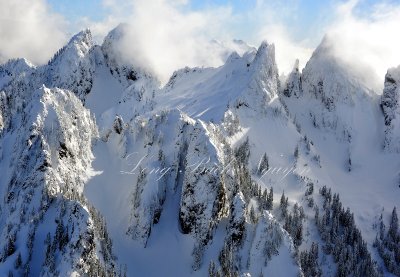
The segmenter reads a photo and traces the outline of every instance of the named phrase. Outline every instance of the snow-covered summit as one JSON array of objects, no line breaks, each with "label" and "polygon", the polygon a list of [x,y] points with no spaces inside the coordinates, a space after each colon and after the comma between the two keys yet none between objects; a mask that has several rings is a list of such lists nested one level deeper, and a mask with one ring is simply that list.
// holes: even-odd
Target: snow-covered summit
[{"label": "snow-covered summit", "polygon": [[123,52],[121,44],[122,44],[125,38],[127,30],[130,26],[126,24],[121,24],[109,32],[105,38],[101,47],[107,66],[109,67],[112,74],[125,86],[131,85],[140,79],[144,79],[150,82],[154,82],[155,86],[159,86],[159,82],[156,76],[148,70],[137,64],[135,64],[130,60],[126,60],[126,57]]},{"label": "snow-covered summit", "polygon": [[0,65],[0,90],[7,86],[11,81],[16,79],[20,77],[23,78],[36,68],[34,65],[27,60],[23,58],[18,58],[20,59],[13,59],[8,61],[4,64]]},{"label": "snow-covered summit", "polygon": [[93,61],[89,51],[93,48],[92,34],[88,28],[72,37],[68,44],[60,49],[47,64],[38,68],[38,74],[35,75],[37,87],[44,83],[49,87],[57,87],[69,89],[75,92],[80,99],[84,100],[86,94],[88,94],[92,86],[92,77],[94,70]]},{"label": "snow-covered summit", "polygon": [[352,71],[347,69],[346,64],[335,56],[329,40],[326,36],[314,52],[311,58],[307,63],[302,73],[302,77],[303,91],[311,94],[315,97],[320,99],[326,105],[327,109],[334,109],[336,102],[352,105],[354,104],[354,98],[358,95],[368,93],[367,88],[363,85],[362,81],[352,74]]},{"label": "snow-covered summit", "polygon": [[262,91],[264,95],[265,99],[265,103],[267,103],[275,97],[277,96],[278,89],[279,83],[279,78],[278,69],[275,58],[275,48],[274,44],[269,44],[265,41],[263,41],[258,49],[253,61],[251,65],[251,69],[253,70],[253,79],[251,85],[251,89]]},{"label": "snow-covered summit", "polygon": [[302,93],[302,86],[301,73],[299,67],[299,60],[297,59],[289,76],[284,80],[283,91],[282,91],[285,96],[290,97],[293,95],[298,98]]},{"label": "snow-covered summit", "polygon": [[24,58],[20,58],[16,59],[13,59],[8,61],[4,64],[0,65],[0,69],[3,74],[7,74],[9,75],[16,76],[20,74],[21,73],[26,72],[30,70],[35,68],[35,66],[31,62]]}]

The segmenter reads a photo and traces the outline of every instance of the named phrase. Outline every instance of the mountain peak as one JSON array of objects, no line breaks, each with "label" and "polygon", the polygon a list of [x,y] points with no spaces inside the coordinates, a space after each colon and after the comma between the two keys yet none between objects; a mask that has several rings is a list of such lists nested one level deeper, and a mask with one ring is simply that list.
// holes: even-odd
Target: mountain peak
[{"label": "mountain peak", "polygon": [[[261,69],[261,67],[269,67],[276,70],[277,72],[277,67],[275,57],[275,45],[273,44],[268,44],[267,41],[263,41],[259,47],[255,56],[253,63],[257,69]],[[274,72],[268,72],[272,74]]]},{"label": "mountain peak", "polygon": [[368,86],[368,79],[367,81],[365,71],[361,72],[355,67],[347,62],[340,56],[340,52],[336,51],[329,37],[325,36],[310,58],[302,72],[303,87],[304,91],[308,91],[317,98],[321,98],[322,100],[329,109],[333,109],[337,101],[352,105],[354,104],[353,98],[357,95],[369,94]]},{"label": "mountain peak", "polygon": [[5,71],[10,74],[14,75],[18,75],[20,73],[25,72],[31,69],[34,69],[35,67],[30,61],[24,58],[20,58],[16,59],[12,59],[8,60],[5,64],[1,65],[0,66],[0,71]]},{"label": "mountain peak", "polygon": [[87,54],[87,53],[91,47],[92,48],[94,44],[93,41],[91,32],[89,29],[85,29],[72,37],[67,45],[67,48],[74,48],[79,56],[82,57]]},{"label": "mountain peak", "polygon": [[233,51],[228,57],[226,61],[226,63],[230,63],[241,58],[239,54],[235,51]]},{"label": "mountain peak", "polygon": [[299,59],[296,59],[296,60],[293,67],[292,71],[297,71],[298,73],[299,69]]},{"label": "mountain peak", "polygon": [[272,99],[276,94],[278,90],[278,70],[275,58],[275,48],[274,44],[269,44],[265,41],[263,41],[258,49],[254,59],[252,63],[252,67],[254,71],[254,80],[258,83],[257,87],[262,90],[266,89],[268,97],[267,96],[268,101]]},{"label": "mountain peak", "polygon": [[121,54],[117,46],[122,40],[126,32],[126,30],[128,26],[127,24],[123,24],[121,23],[109,32],[104,39],[103,44],[102,42],[101,48],[106,58],[107,59],[111,58],[113,59],[117,59],[119,63],[123,61],[120,60],[122,59]]},{"label": "mountain peak", "polygon": [[84,43],[90,46],[94,45],[93,44],[92,35],[90,29],[89,30],[88,28],[81,31],[76,34],[70,39],[69,44],[74,43]]},{"label": "mountain peak", "polygon": [[89,51],[94,45],[91,33],[89,29],[86,29],[74,35],[65,46],[58,50],[52,58],[48,63],[49,65],[59,63],[63,64],[62,60],[66,59],[70,61],[74,60],[76,62],[68,62],[76,65],[77,60],[81,59],[87,55]]},{"label": "mountain peak", "polygon": [[284,88],[283,93],[286,97],[290,97],[293,95],[297,97],[299,97],[300,96],[302,91],[301,76],[299,69],[299,61],[300,60],[296,59],[292,71],[287,78],[285,82],[286,83]]},{"label": "mountain peak", "polygon": [[265,48],[269,46],[270,45],[267,40],[263,40],[261,43],[259,48]]},{"label": "mountain peak", "polygon": [[269,44],[266,40],[262,41],[257,51],[257,52],[256,56],[264,56],[266,55],[273,56],[275,60],[275,48],[274,44]]},{"label": "mountain peak", "polygon": [[129,25],[125,23],[122,23],[118,25],[108,33],[104,39],[102,46],[102,48],[108,47],[121,40],[125,34],[127,29]]},{"label": "mountain peak", "polygon": [[125,23],[119,23],[115,28],[110,31],[106,37],[107,38],[113,37],[116,38],[118,37],[119,38],[125,33],[129,26],[129,24]]},{"label": "mountain peak", "polygon": [[132,59],[130,53],[122,49],[125,47],[121,47],[124,43],[124,36],[128,33],[126,32],[129,27],[129,25],[125,23],[122,23],[109,32],[105,38],[101,47],[107,66],[109,67],[111,72],[123,85],[127,87],[139,79],[147,80],[152,83],[159,85],[159,81],[153,73],[142,65],[137,63],[136,60]]}]

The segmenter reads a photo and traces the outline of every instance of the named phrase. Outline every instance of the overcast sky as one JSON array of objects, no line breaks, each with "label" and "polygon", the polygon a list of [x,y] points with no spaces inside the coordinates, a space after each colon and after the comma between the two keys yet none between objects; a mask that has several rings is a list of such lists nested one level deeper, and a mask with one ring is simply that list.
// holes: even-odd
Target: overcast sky
[{"label": "overcast sky", "polygon": [[105,35],[121,22],[131,23],[132,29],[128,37],[131,55],[143,57],[141,60],[151,65],[157,73],[166,77],[174,70],[184,65],[195,66],[214,66],[219,63],[210,54],[206,44],[212,39],[227,41],[234,38],[241,39],[257,47],[263,39],[275,44],[278,65],[281,72],[288,73],[296,58],[300,58],[300,65],[304,66],[313,51],[326,33],[331,37],[336,54],[345,60],[352,61],[357,60],[358,65],[371,67],[382,80],[387,68],[400,65],[400,0],[383,1],[361,0],[327,0],[323,1],[307,0],[216,0],[83,0],[0,0],[0,60],[4,61],[10,58],[24,57],[36,64],[44,63],[75,33],[85,28],[90,28],[96,41],[100,43]]}]

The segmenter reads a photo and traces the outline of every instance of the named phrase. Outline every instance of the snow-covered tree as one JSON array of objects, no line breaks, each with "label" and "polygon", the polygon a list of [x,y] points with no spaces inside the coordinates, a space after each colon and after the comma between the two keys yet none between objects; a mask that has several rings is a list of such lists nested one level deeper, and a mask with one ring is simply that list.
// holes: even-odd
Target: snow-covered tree
[{"label": "snow-covered tree", "polygon": [[288,210],[288,197],[286,197],[284,191],[283,192],[280,199],[280,205],[281,213],[284,218],[287,216]]},{"label": "snow-covered tree", "polygon": [[266,203],[266,209],[269,210],[273,210],[273,188],[272,186],[267,196]]},{"label": "snow-covered tree", "polygon": [[264,153],[259,163],[257,171],[258,175],[262,175],[263,174],[267,171],[268,171],[269,167],[269,163],[267,154],[265,153]]},{"label": "snow-covered tree", "polygon": [[300,262],[303,272],[304,276],[317,277],[322,276],[322,271],[320,267],[319,260],[319,254],[318,248],[319,248],[317,243],[313,242],[309,251],[302,251],[300,254]]}]

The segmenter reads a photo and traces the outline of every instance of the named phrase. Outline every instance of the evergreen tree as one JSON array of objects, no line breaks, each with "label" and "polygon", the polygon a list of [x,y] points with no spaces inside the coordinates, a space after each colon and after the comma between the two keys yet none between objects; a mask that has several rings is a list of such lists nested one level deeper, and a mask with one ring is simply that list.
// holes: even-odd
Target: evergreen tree
[{"label": "evergreen tree", "polygon": [[219,261],[221,265],[222,269],[223,276],[231,276],[233,272],[233,251],[231,243],[225,240],[224,245],[219,255]]},{"label": "evergreen tree", "polygon": [[352,161],[350,156],[349,154],[348,162],[348,166],[347,164],[348,168],[348,171],[351,172],[352,168]]},{"label": "evergreen tree", "polygon": [[397,214],[396,207],[394,207],[390,220],[390,224],[387,232],[385,235],[385,225],[381,214],[378,233],[374,242],[373,246],[377,248],[379,254],[383,260],[386,267],[389,272],[395,275],[400,276],[400,235],[398,232],[398,218]]},{"label": "evergreen tree", "polygon": [[315,209],[315,218],[314,216],[315,220],[317,227],[319,227],[319,208],[316,204]]},{"label": "evergreen tree", "polygon": [[32,256],[33,250],[34,239],[36,231],[35,227],[31,229],[30,230],[28,234],[27,246],[28,248],[28,261],[30,261]]},{"label": "evergreen tree", "polygon": [[312,208],[314,205],[314,198],[312,197],[310,197],[307,199],[308,203],[308,207]]},{"label": "evergreen tree", "polygon": [[249,138],[247,137],[245,141],[235,150],[235,157],[237,161],[238,161],[240,165],[246,165],[248,164],[248,160],[250,155],[250,151]]},{"label": "evergreen tree", "polygon": [[215,263],[213,262],[215,261],[211,261],[209,265],[208,272],[208,276],[211,277],[222,277],[222,275],[220,271],[220,269],[218,269]]},{"label": "evergreen tree", "polygon": [[288,203],[288,199],[285,195],[284,191],[283,191],[280,201],[280,209],[281,207],[282,216],[285,218],[287,214]]},{"label": "evergreen tree", "polygon": [[310,182],[310,183],[307,184],[307,188],[305,194],[305,196],[309,196],[313,194],[314,190],[314,184]]},{"label": "evergreen tree", "polygon": [[269,170],[269,163],[268,158],[265,152],[261,159],[259,164],[258,169],[257,171],[258,175],[262,175],[263,174]]},{"label": "evergreen tree", "polygon": [[16,260],[15,263],[15,268],[18,268],[16,269],[20,268],[21,264],[22,266],[22,258],[20,253],[19,252]]},{"label": "evergreen tree", "polygon": [[55,267],[55,260],[54,253],[55,249],[53,248],[55,244],[53,242],[52,244],[50,233],[48,233],[45,240],[45,244],[46,248],[44,264],[43,265],[47,267],[51,273],[54,273]]},{"label": "evergreen tree", "polygon": [[380,240],[383,240],[384,239],[385,229],[385,225],[383,221],[383,216],[381,213],[379,221],[379,234]]},{"label": "evergreen tree", "polygon": [[290,234],[293,239],[293,240],[295,247],[296,247],[300,246],[303,240],[303,223],[302,223],[304,216],[304,210],[303,212],[301,207],[300,209],[297,203],[293,206],[293,210],[291,213],[287,214],[285,218],[284,229]]},{"label": "evergreen tree", "polygon": [[311,277],[317,277],[322,275],[322,270],[321,272],[320,266],[318,262],[318,244],[314,242],[313,242],[309,251],[304,251],[300,253],[300,262],[303,272],[304,276]]},{"label": "evergreen tree", "polygon": [[395,206],[393,210],[389,227],[388,234],[394,242],[397,240],[399,224],[398,222],[398,218],[396,208]]},{"label": "evergreen tree", "polygon": [[294,151],[294,156],[296,160],[296,162],[299,156],[299,148],[297,144]]},{"label": "evergreen tree", "polygon": [[253,204],[250,209],[249,215],[250,219],[250,220],[253,224],[257,223],[258,219],[254,209],[254,208]]},{"label": "evergreen tree", "polygon": [[273,210],[273,189],[272,186],[267,197],[266,202],[266,209],[269,210]]},{"label": "evergreen tree", "polygon": [[8,239],[6,247],[6,255],[7,257],[12,255],[15,251],[16,250],[15,245],[15,236],[16,238],[15,234],[13,234],[9,236]]},{"label": "evergreen tree", "polygon": [[28,262],[26,265],[25,263],[24,270],[24,275],[22,276],[26,277],[30,276],[30,266]]},{"label": "evergreen tree", "polygon": [[322,248],[325,254],[332,254],[334,261],[337,265],[337,269],[336,276],[377,276],[378,272],[369,252],[366,243],[362,238],[360,230],[356,227],[353,214],[349,210],[343,208],[338,194],[334,194],[332,199],[331,190],[324,187],[320,188],[320,193],[324,200],[323,209],[323,216],[319,221],[319,216],[316,207],[316,218],[319,231],[322,239],[325,243]]},{"label": "evergreen tree", "polygon": [[208,276],[211,277],[215,277],[217,275],[217,271],[214,261],[211,261],[209,265],[208,272]]}]

